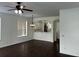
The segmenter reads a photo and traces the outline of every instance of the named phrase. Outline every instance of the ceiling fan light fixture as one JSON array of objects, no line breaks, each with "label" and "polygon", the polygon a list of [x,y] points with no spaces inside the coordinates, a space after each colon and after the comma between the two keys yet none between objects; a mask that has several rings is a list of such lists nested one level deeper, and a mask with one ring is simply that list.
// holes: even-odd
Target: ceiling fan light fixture
[{"label": "ceiling fan light fixture", "polygon": [[18,12],[18,10],[13,11],[17,14]]},{"label": "ceiling fan light fixture", "polygon": [[18,10],[19,14],[22,14],[22,11],[20,10]]},{"label": "ceiling fan light fixture", "polygon": [[21,9],[23,9],[23,6],[20,6]]}]

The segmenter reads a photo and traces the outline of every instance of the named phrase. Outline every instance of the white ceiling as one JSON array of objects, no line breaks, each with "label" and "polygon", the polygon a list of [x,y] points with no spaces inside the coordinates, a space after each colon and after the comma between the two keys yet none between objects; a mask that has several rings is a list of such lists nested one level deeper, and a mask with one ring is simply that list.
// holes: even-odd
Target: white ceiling
[{"label": "white ceiling", "polygon": [[[28,6],[25,8],[29,8],[34,10],[34,12],[32,13],[30,12],[26,12],[25,10],[24,14],[25,16],[30,17],[33,13],[35,15],[35,17],[49,16],[58,16],[59,14],[59,9],[65,9],[72,8],[79,7],[79,2],[25,2],[21,4]],[[6,11],[9,9],[11,8],[5,7],[3,6],[14,6],[12,7],[16,6],[16,2],[0,2],[0,12],[8,13],[13,14],[15,14],[14,11]]]}]

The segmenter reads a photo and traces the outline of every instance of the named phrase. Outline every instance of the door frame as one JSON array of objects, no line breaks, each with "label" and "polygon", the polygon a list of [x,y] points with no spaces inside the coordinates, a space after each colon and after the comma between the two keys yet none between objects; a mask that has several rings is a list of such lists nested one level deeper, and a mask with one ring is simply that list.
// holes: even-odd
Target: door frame
[{"label": "door frame", "polygon": [[59,21],[59,19],[55,20],[53,22],[53,39],[54,43],[56,40],[57,42],[56,35],[57,24]]},{"label": "door frame", "polygon": [[59,42],[60,38],[57,38],[57,32],[56,34],[57,30],[56,32],[57,28],[57,23],[59,23],[59,19],[55,20],[53,22],[53,37],[54,47],[59,54],[60,48],[60,40]]}]

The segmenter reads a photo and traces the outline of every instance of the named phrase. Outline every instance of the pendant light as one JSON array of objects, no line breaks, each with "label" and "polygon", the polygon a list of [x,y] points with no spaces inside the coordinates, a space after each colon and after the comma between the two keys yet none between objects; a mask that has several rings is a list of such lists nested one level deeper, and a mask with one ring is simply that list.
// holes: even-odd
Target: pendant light
[{"label": "pendant light", "polygon": [[33,14],[32,16],[32,23],[30,25],[31,27],[35,27],[35,24],[33,22]]}]

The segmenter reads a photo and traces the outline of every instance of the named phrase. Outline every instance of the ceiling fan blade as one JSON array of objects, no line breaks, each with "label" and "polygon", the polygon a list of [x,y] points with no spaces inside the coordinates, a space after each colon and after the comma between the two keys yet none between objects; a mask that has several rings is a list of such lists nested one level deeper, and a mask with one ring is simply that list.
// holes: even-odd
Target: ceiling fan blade
[{"label": "ceiling fan blade", "polygon": [[24,9],[26,6],[23,6]]},{"label": "ceiling fan blade", "polygon": [[8,11],[17,10],[15,9],[9,9]]},{"label": "ceiling fan blade", "polygon": [[22,13],[24,13],[23,10],[22,11],[21,9]]},{"label": "ceiling fan blade", "polygon": [[16,7],[8,6],[3,6],[6,7],[14,8]]},{"label": "ceiling fan blade", "polygon": [[23,9],[23,10],[32,12],[34,10],[27,9]]}]

